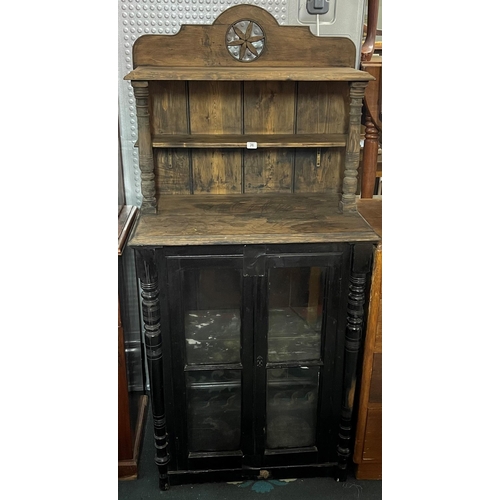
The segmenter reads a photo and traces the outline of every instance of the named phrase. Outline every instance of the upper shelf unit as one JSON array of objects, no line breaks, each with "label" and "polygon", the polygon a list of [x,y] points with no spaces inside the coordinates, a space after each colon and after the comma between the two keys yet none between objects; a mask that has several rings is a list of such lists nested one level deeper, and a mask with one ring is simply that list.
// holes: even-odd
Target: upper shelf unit
[{"label": "upper shelf unit", "polygon": [[354,43],[348,37],[319,37],[312,34],[307,26],[280,26],[270,12],[252,5],[237,5],[226,10],[210,25],[183,25],[176,35],[143,35],[133,45],[133,70],[123,78],[131,82],[136,100],[138,133],[137,145],[143,198],[141,213],[159,213],[158,200],[164,195],[199,194],[229,194],[256,195],[276,193],[323,193],[331,195],[340,213],[356,211],[357,170],[359,163],[361,110],[364,90],[373,76],[355,67],[356,51]]}]

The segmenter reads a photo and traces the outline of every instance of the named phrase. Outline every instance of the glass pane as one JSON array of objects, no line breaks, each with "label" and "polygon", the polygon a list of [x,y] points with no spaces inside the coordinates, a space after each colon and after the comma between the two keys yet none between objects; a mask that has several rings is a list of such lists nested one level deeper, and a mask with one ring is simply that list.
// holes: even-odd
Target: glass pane
[{"label": "glass pane", "polygon": [[323,292],[325,280],[326,269],[315,267],[303,267],[299,268],[279,268],[271,269],[269,277],[269,316],[268,339],[268,362],[316,360],[320,358],[322,317],[323,309]]},{"label": "glass pane", "polygon": [[266,445],[268,449],[305,447],[315,445],[319,373],[320,367],[296,367],[285,369],[268,369],[267,374],[267,430]]},{"label": "glass pane", "polygon": [[187,396],[188,442],[189,450],[193,452],[208,451],[231,451],[240,449],[241,419],[241,372],[237,370],[217,370],[215,371],[199,371],[186,373]]},{"label": "glass pane", "polygon": [[194,269],[186,270],[184,276],[184,317],[187,364],[207,364],[238,363],[240,359],[240,339],[241,319],[240,315],[241,295],[241,270],[233,269]]}]

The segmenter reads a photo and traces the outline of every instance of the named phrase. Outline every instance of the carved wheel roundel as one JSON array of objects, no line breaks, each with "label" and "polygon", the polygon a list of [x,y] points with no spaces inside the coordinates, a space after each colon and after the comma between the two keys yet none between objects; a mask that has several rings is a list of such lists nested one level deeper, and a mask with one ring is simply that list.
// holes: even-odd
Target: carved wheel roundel
[{"label": "carved wheel roundel", "polygon": [[226,34],[226,45],[229,52],[234,58],[242,62],[251,62],[259,57],[265,45],[265,38],[263,30],[258,24],[253,21],[247,20],[242,20],[231,25]]}]

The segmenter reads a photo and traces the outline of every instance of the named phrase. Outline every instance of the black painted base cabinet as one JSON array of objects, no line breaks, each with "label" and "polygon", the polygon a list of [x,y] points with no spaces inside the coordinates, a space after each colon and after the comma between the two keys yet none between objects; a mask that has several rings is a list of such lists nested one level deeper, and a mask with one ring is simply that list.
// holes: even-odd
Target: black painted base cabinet
[{"label": "black painted base cabinet", "polygon": [[328,475],[344,480],[351,453],[353,401],[373,249],[373,243],[322,243],[310,244],[199,246],[148,248],[136,248],[136,262],[142,290],[145,339],[149,369],[157,464],[160,476],[160,488],[167,489],[169,484],[216,480],[234,480],[253,477],[291,477]]}]

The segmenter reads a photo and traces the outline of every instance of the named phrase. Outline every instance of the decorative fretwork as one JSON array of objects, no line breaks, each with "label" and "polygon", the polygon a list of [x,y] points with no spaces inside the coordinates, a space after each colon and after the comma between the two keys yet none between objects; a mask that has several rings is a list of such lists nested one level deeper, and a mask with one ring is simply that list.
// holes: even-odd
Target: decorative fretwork
[{"label": "decorative fretwork", "polygon": [[230,54],[236,59],[243,62],[249,62],[254,60],[259,57],[265,45],[265,38],[263,30],[255,21],[243,20],[232,25],[227,32],[226,37],[227,48]]}]

